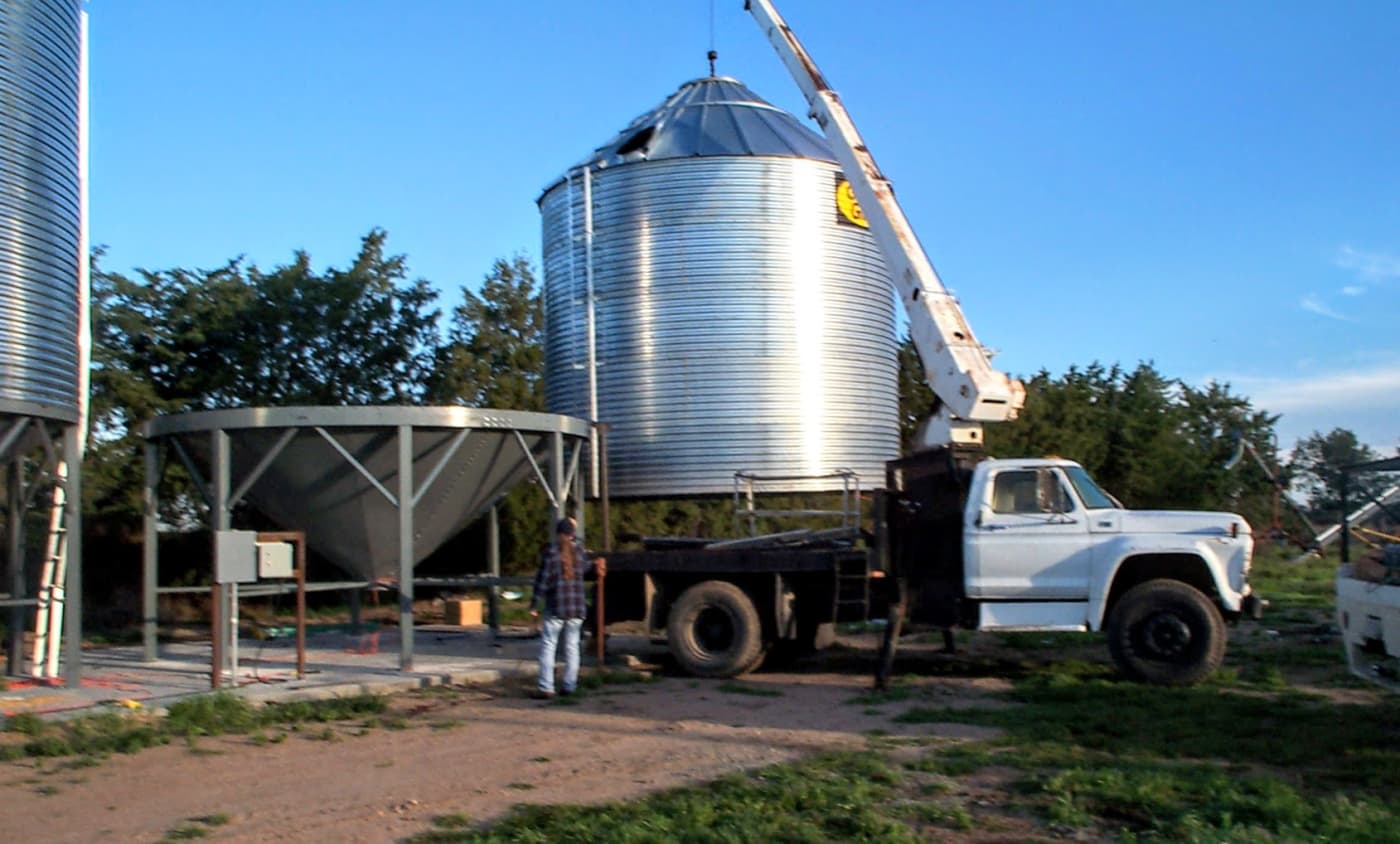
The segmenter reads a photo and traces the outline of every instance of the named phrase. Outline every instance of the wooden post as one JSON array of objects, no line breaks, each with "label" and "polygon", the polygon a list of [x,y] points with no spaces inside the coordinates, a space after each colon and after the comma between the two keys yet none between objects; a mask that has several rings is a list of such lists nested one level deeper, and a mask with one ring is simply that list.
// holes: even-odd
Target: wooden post
[{"label": "wooden post", "polygon": [[885,692],[888,688],[889,679],[893,672],[893,667],[900,635],[908,601],[908,585],[905,578],[899,577],[897,581],[897,600],[890,606],[887,623],[878,661],[874,683],[875,690]]},{"label": "wooden post", "polygon": [[596,586],[596,605],[595,609],[596,623],[596,651],[598,667],[600,673],[604,670],[605,658],[605,574],[601,572],[597,575]]},{"label": "wooden post", "polygon": [[221,685],[223,666],[222,628],[223,620],[222,603],[224,599],[223,590],[217,582],[211,586],[211,629],[212,633],[211,684],[211,689],[219,689]]},{"label": "wooden post", "polygon": [[610,428],[610,423],[596,423],[599,464],[600,492],[600,508],[602,536],[602,547],[605,552],[612,550],[612,537],[610,513],[610,495],[608,475],[607,444],[607,439]]},{"label": "wooden post", "polygon": [[297,587],[296,618],[297,626],[296,639],[297,655],[297,679],[305,679],[306,644],[306,568],[305,533],[298,532],[295,542],[296,548],[296,575]]}]

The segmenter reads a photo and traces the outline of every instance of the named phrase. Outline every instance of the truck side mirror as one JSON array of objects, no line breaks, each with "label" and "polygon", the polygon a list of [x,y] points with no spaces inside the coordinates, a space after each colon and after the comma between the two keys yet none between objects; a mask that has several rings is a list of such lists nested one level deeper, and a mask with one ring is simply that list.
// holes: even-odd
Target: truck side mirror
[{"label": "truck side mirror", "polygon": [[982,505],[979,509],[975,522],[976,527],[981,527],[991,519],[991,508],[986,505]]}]

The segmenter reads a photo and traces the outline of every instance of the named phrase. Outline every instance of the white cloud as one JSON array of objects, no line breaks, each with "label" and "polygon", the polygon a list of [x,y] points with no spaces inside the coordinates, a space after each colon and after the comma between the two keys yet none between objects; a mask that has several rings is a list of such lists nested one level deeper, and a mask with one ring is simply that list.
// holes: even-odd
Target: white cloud
[{"label": "white cloud", "polygon": [[1280,445],[1285,447],[1314,431],[1326,432],[1338,427],[1353,431],[1360,440],[1385,455],[1394,454],[1400,439],[1400,361],[1393,359],[1369,367],[1293,376],[1265,377],[1252,376],[1218,377],[1211,380],[1229,383],[1233,391],[1248,397],[1255,408],[1283,415],[1277,427]]},{"label": "white cloud", "polygon": [[1353,320],[1331,308],[1315,294],[1308,294],[1303,297],[1299,304],[1302,309],[1332,319],[1349,322]]},{"label": "white cloud", "polygon": [[1355,297],[1364,294],[1367,289],[1365,286],[1357,285],[1349,285],[1342,288],[1340,291],[1343,295]]},{"label": "white cloud", "polygon": [[1378,408],[1391,406],[1397,410],[1397,421],[1400,421],[1400,363],[1367,369],[1344,371],[1289,378],[1246,378],[1231,379],[1231,383],[1246,391],[1257,404],[1276,412],[1321,406]]},{"label": "white cloud", "polygon": [[1334,261],[1336,266],[1355,272],[1359,279],[1370,282],[1379,282],[1400,280],[1400,256],[1382,252],[1372,252],[1360,250],[1345,245],[1340,248]]}]

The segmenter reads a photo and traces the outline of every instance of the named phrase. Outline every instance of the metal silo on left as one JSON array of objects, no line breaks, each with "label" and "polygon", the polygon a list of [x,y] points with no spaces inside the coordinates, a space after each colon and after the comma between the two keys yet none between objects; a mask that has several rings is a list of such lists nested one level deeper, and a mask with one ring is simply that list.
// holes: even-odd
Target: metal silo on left
[{"label": "metal silo on left", "polygon": [[[79,668],[80,617],[79,514],[82,432],[85,426],[87,384],[85,19],[80,0],[5,0],[0,3],[0,466],[5,467],[5,573],[0,585],[0,607],[9,608],[8,674],[20,674],[24,667],[22,645],[29,617],[35,620],[36,646],[32,655],[35,674],[56,672],[59,653],[57,631],[65,630],[65,673],[76,680]],[[26,554],[25,529],[38,527],[40,519],[26,519],[27,504],[48,506],[47,539]],[[70,610],[66,625],[61,613],[65,603]]]}]

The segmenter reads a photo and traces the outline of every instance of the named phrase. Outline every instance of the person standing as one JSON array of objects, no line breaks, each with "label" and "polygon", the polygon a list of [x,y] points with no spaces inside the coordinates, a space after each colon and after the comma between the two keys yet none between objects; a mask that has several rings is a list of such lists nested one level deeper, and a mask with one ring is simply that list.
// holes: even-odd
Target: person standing
[{"label": "person standing", "polygon": [[584,578],[589,575],[603,576],[606,571],[606,560],[602,557],[589,558],[584,546],[576,537],[576,525],[572,519],[564,518],[556,524],[556,540],[544,550],[540,567],[536,575],[530,607],[531,617],[538,617],[543,608],[538,684],[534,696],[547,699],[555,696],[555,662],[557,649],[562,635],[565,667],[561,692],[568,696],[576,691],[579,667],[579,644],[582,625],[587,611]]}]

